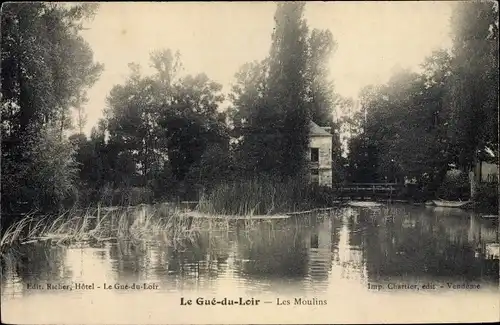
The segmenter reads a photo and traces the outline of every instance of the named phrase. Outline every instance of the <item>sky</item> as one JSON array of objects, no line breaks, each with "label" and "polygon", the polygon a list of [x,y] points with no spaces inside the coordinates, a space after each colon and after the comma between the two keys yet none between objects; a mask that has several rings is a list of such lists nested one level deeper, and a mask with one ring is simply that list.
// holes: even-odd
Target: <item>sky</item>
[{"label": "sky", "polygon": [[[114,85],[124,83],[129,73],[128,64],[133,62],[141,65],[147,74],[149,65],[149,54],[155,49],[169,49],[180,52],[183,65],[187,73],[206,73],[209,78],[222,84],[225,94],[229,91],[235,73],[244,63],[262,59],[268,54],[271,43],[271,35],[274,25],[273,17],[276,6],[273,2],[162,2],[103,2],[100,6],[96,16],[82,35],[94,50],[94,59],[104,65],[104,70],[96,84],[88,91],[89,101],[85,107],[88,119],[85,132],[89,135],[91,129],[102,115],[108,93]],[[450,47],[449,20],[452,2],[416,1],[387,1],[340,1],[336,2],[307,2],[305,17],[310,28],[330,29],[338,46],[330,61],[331,77],[335,83],[335,91],[344,96],[355,98],[362,86],[386,82],[396,67],[416,69],[433,50]]]}]

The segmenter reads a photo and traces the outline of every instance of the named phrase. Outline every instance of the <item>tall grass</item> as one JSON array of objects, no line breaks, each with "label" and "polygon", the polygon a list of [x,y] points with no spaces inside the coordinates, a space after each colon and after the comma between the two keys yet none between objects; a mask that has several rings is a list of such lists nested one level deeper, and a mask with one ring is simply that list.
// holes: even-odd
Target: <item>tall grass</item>
[{"label": "tall grass", "polygon": [[129,208],[120,208],[112,210],[100,209],[88,209],[84,211],[77,211],[71,210],[56,216],[42,216],[28,215],[12,224],[3,232],[0,241],[0,250],[3,252],[8,248],[18,243],[22,244],[32,242],[49,240],[58,244],[65,244],[74,242],[93,241],[103,241],[117,239],[146,240],[159,236],[173,244],[183,240],[194,240],[204,225],[205,220],[183,217],[177,208],[141,205]]},{"label": "tall grass", "polygon": [[202,195],[198,208],[202,212],[210,214],[242,215],[246,216],[259,215],[266,215],[278,213],[294,212],[318,207],[331,205],[335,197],[332,190],[327,188],[306,184],[302,181],[298,180],[294,180],[279,182],[263,179],[256,179],[222,184],[216,187],[208,194]]}]

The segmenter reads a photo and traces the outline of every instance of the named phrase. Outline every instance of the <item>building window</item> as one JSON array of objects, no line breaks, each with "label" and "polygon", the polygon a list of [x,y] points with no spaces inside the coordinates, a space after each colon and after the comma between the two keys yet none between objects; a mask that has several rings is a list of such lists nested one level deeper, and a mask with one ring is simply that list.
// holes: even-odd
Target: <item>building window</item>
[{"label": "building window", "polygon": [[319,162],[319,148],[311,148],[311,162]]}]

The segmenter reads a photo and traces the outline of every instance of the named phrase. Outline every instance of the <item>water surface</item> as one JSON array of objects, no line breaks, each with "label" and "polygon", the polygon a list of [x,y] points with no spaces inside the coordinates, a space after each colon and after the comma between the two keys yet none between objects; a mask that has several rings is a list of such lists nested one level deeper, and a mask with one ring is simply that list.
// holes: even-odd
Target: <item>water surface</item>
[{"label": "water surface", "polygon": [[[12,250],[2,261],[2,321],[12,323],[243,323],[313,323],[456,322],[499,321],[498,259],[491,259],[483,254],[487,245],[499,241],[497,224],[461,210],[398,205],[379,208],[344,208],[323,214],[254,222],[236,221],[227,226],[204,231],[196,241],[170,246],[160,237],[153,241],[120,241],[62,246],[47,243],[23,245]],[[249,306],[231,305],[199,306],[195,300],[238,300],[240,296],[245,300],[260,300],[258,305]],[[66,285],[73,290],[47,289],[47,284],[53,287]],[[193,305],[181,306],[181,298],[185,302],[191,299]],[[77,289],[78,285],[90,285],[91,289]],[[122,289],[133,284],[141,289]]]}]

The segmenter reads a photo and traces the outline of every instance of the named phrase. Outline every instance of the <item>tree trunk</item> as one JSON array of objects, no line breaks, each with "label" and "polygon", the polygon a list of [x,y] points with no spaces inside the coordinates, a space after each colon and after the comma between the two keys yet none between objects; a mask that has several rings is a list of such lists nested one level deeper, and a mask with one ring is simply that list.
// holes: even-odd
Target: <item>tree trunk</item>
[{"label": "tree trunk", "polygon": [[472,167],[469,173],[470,187],[470,199],[473,200],[476,195],[477,191],[478,182],[477,175],[480,173],[476,173],[476,168],[478,161],[477,155],[475,155],[473,159]]}]

